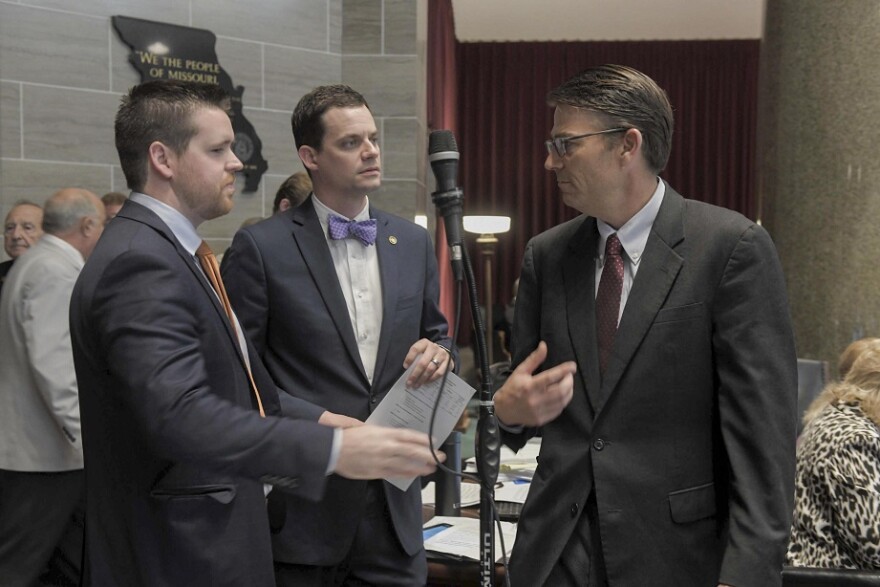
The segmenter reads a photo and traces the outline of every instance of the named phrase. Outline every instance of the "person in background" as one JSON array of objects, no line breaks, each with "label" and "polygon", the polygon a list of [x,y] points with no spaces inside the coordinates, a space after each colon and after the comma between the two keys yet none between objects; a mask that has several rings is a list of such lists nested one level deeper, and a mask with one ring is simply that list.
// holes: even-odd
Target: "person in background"
[{"label": "person in background", "polygon": [[63,537],[79,549],[63,567],[72,567],[71,584],[78,583],[83,529],[72,519],[79,509],[80,519],[84,494],[83,460],[78,389],[71,347],[68,309],[75,281],[104,228],[104,208],[98,196],[84,189],[71,188],[59,191],[46,202],[42,223],[45,234],[19,257],[10,273],[0,305],[0,339],[4,344],[0,359],[0,579],[0,583],[9,587],[30,587],[45,570]]},{"label": "person in background", "polygon": [[811,405],[804,417],[805,428],[798,448],[794,515],[787,555],[788,564],[796,566],[874,570],[880,569],[880,341],[863,339],[852,343],[840,357],[854,357],[843,381],[827,386]]},{"label": "person in background", "polygon": [[312,503],[322,498],[329,473],[360,479],[423,475],[436,469],[428,440],[416,432],[364,425],[288,395],[282,399],[229,304],[213,253],[195,230],[204,222],[227,214],[233,207],[236,174],[243,166],[232,150],[234,135],[229,115],[230,98],[219,86],[170,81],[149,81],[132,88],[123,98],[115,120],[116,146],[131,195],[90,256],[74,289],[70,309],[75,366],[80,389],[87,492],[84,586],[274,586],[266,492],[279,485]]},{"label": "person in background", "polygon": [[[439,309],[438,271],[430,235],[416,224],[377,209],[368,196],[381,186],[381,160],[375,121],[364,97],[347,86],[337,85],[316,87],[299,101],[291,118],[297,151],[314,184],[314,194],[303,203],[238,232],[224,258],[223,274],[234,309],[277,384],[292,395],[357,420],[365,420],[408,366],[415,364],[409,386],[438,378],[452,365],[446,321]],[[384,481],[363,482],[332,476],[320,504],[309,503],[299,496],[273,492],[269,499],[284,499],[276,506],[286,513],[287,521],[273,537],[277,584],[283,587],[350,585],[412,586],[425,584],[427,569],[422,533],[420,490],[416,482],[405,492]]]},{"label": "person in background", "polygon": [[294,173],[283,182],[277,191],[274,199],[272,212],[275,214],[298,206],[308,198],[312,191],[312,182],[310,176],[305,172],[300,171]]},{"label": "person in background", "polygon": [[43,211],[39,205],[28,201],[18,201],[12,208],[7,215],[4,226],[4,250],[11,259],[0,263],[0,292],[7,275],[16,259],[43,235],[42,223]]},{"label": "person in background", "polygon": [[838,377],[841,381],[845,379],[856,358],[866,349],[880,342],[880,338],[872,337],[868,337],[856,340],[849,344],[840,355],[837,366],[838,372]]},{"label": "person in background", "polygon": [[[784,280],[775,247],[764,228],[730,210],[683,198],[658,176],[668,161],[673,133],[673,110],[664,91],[646,75],[626,66],[606,65],[584,70],[549,93],[549,104],[555,108],[545,167],[554,173],[564,202],[583,214],[531,239],[522,264],[513,329],[513,373],[494,396],[497,417],[508,429],[504,440],[516,450],[542,426],[543,439],[538,466],[519,523],[509,569],[514,586],[698,585],[779,586],[791,519],[795,454],[797,375],[795,347]],[[575,369],[574,387],[537,385],[530,369],[540,362]]]},{"label": "person in background", "polygon": [[114,218],[122,207],[127,199],[127,196],[119,192],[109,192],[100,197],[104,205],[107,216],[107,223]]}]

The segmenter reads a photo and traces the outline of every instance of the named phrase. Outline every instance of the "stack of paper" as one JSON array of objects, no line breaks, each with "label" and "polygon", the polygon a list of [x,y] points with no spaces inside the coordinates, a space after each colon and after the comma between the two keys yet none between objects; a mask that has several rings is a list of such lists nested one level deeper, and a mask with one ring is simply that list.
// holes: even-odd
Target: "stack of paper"
[{"label": "stack of paper", "polygon": [[[530,481],[533,477],[537,466],[537,458],[540,452],[541,438],[536,437],[531,439],[516,453],[506,446],[501,447],[499,456],[500,460],[500,466],[498,480],[502,482]],[[467,460],[465,469],[468,473],[476,471],[475,457]]]},{"label": "stack of paper", "polygon": [[[425,547],[427,551],[461,559],[480,560],[480,520],[472,518],[439,516],[433,518],[423,525],[423,529],[425,536]],[[509,558],[516,536],[516,524],[505,522],[501,522],[504,544]],[[495,545],[496,563],[505,561],[504,552],[501,547],[501,535],[498,534],[496,525],[495,538]]]}]

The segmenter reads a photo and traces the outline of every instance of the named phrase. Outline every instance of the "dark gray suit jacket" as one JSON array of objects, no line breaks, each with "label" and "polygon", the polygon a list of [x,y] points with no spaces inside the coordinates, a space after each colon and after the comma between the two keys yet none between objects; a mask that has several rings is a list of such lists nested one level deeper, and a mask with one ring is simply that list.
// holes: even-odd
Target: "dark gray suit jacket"
[{"label": "dark gray suit jacket", "polygon": [[[795,454],[796,358],[783,277],[774,246],[764,229],[732,211],[685,199],[668,186],[621,319],[605,378],[600,380],[595,329],[595,260],[599,235],[594,218],[581,216],[533,238],[526,250],[518,294],[513,338],[515,364],[544,339],[549,346],[548,366],[572,359],[578,364],[573,400],[558,418],[543,428],[543,443],[536,474],[522,517],[510,566],[514,586],[542,585],[581,515],[591,490],[596,492],[603,551],[610,585],[713,586],[721,581],[735,585],[778,585],[791,520]],[[505,438],[513,446],[520,446],[531,432]]]},{"label": "dark gray suit jacket", "polygon": [[[283,485],[314,501],[322,496],[333,431],[314,422],[258,415],[238,344],[221,305],[191,255],[184,250],[165,224],[150,210],[129,200],[105,231],[79,277],[71,301],[71,331],[80,396],[87,489],[85,584],[102,586],[274,585],[270,538],[262,480]],[[250,350],[250,363],[267,414],[280,414],[278,392],[256,353]],[[284,406],[313,421],[323,410],[303,402]]]},{"label": "dark gray suit jacket", "polygon": [[[279,387],[293,395],[337,413],[365,420],[403,372],[402,363],[411,345],[423,337],[450,348],[446,322],[438,307],[438,276],[432,244],[426,231],[413,223],[370,207],[371,214],[377,221],[377,245],[383,293],[383,318],[373,384],[369,383],[360,358],[354,332],[323,230],[310,197],[304,204],[239,231],[223,258],[222,272],[234,309]],[[287,497],[287,523],[273,541],[276,560],[295,564],[330,565],[338,563],[348,550],[365,504],[366,482],[330,477],[324,499],[317,506],[293,495]],[[422,548],[420,491],[416,482],[405,492],[384,483],[391,518],[404,550],[411,555]]]}]

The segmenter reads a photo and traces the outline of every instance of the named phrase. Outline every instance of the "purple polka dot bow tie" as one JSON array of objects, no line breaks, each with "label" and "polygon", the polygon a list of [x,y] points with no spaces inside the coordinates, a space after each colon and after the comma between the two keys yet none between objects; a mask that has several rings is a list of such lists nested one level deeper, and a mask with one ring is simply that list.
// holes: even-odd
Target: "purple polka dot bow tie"
[{"label": "purple polka dot bow tie", "polygon": [[361,221],[347,220],[341,217],[334,215],[329,215],[328,219],[329,231],[330,237],[335,240],[344,239],[351,236],[357,239],[366,246],[374,244],[377,236],[377,223],[375,219],[370,219]]}]

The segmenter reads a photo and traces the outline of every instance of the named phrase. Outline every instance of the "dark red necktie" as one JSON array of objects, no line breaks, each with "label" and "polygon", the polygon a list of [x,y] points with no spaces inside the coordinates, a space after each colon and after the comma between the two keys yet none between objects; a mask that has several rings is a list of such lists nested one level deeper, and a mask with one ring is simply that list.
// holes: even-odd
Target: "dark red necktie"
[{"label": "dark red necktie", "polygon": [[608,237],[606,244],[604,263],[596,300],[597,335],[600,364],[600,374],[604,374],[611,352],[617,329],[624,273],[624,263],[621,255],[622,247],[619,239],[615,232]]}]

